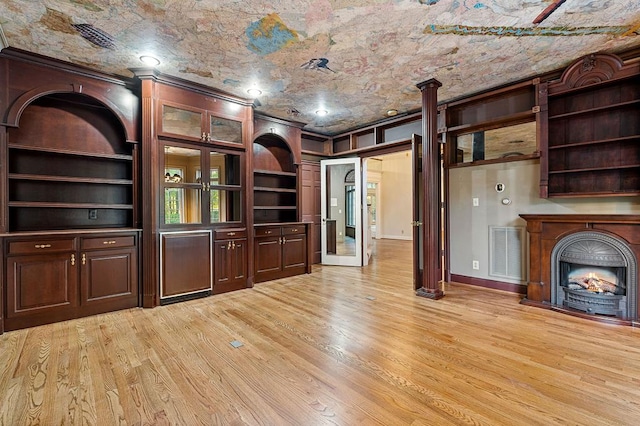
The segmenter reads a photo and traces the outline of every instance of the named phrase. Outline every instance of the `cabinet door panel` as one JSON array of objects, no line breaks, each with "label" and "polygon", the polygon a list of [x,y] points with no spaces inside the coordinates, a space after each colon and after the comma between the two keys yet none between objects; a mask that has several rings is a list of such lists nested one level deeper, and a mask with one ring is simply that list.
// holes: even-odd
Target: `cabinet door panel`
[{"label": "cabinet door panel", "polygon": [[247,262],[247,239],[239,240],[227,240],[215,242],[215,262],[214,273],[215,277],[214,286],[214,293],[217,294],[246,288]]},{"label": "cabinet door panel", "polygon": [[231,253],[230,263],[231,267],[230,269],[233,277],[234,281],[242,280],[246,280],[247,258],[247,240],[235,240],[233,243],[235,244]]},{"label": "cabinet door panel", "polygon": [[165,298],[207,290],[211,290],[212,285],[211,262],[211,231],[206,231],[192,232],[163,233],[161,239],[161,298]]},{"label": "cabinet door panel", "polygon": [[7,317],[11,317],[41,313],[61,311],[77,306],[77,269],[72,263],[76,262],[75,256],[69,253],[10,257],[7,260]]},{"label": "cabinet door panel", "polygon": [[231,280],[230,273],[231,275],[230,266],[230,240],[225,241],[218,241],[214,243],[214,276],[215,274],[214,288],[219,285],[223,285]]},{"label": "cabinet door panel", "polygon": [[256,274],[277,271],[281,270],[282,260],[282,253],[280,241],[280,237],[270,237],[268,238],[256,238],[255,249],[255,270]]},{"label": "cabinet door panel", "polygon": [[304,268],[306,265],[307,252],[306,254],[307,244],[305,235],[288,235],[283,246],[283,270],[300,267]]},{"label": "cabinet door panel", "polygon": [[81,304],[85,305],[97,302],[109,300],[119,297],[128,297],[137,295],[136,262],[135,250],[130,249],[115,250],[88,252],[82,254],[81,285]]}]

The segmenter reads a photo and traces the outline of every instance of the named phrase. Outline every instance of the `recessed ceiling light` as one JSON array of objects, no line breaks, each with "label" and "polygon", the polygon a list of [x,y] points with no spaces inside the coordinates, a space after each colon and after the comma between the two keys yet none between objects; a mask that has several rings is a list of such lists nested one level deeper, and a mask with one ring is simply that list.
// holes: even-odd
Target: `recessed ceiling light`
[{"label": "recessed ceiling light", "polygon": [[252,89],[248,89],[247,92],[251,97],[257,97],[261,95],[262,93],[262,91],[256,88],[250,88]]},{"label": "recessed ceiling light", "polygon": [[398,113],[399,112],[395,109],[389,109],[386,114],[387,116],[392,117],[397,115]]},{"label": "recessed ceiling light", "polygon": [[320,109],[316,111],[315,114],[319,116],[326,116],[328,113],[328,111],[323,109]]},{"label": "recessed ceiling light", "polygon": [[152,66],[154,67],[159,65],[160,61],[156,58],[152,56],[144,55],[139,57],[140,61],[147,65]]}]

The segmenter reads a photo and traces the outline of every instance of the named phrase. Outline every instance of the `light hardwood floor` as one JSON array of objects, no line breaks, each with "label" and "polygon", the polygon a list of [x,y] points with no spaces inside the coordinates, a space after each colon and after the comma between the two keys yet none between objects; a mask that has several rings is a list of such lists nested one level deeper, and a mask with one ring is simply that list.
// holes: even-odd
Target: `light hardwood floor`
[{"label": "light hardwood floor", "polygon": [[[378,241],[372,264],[368,268],[316,267],[313,274],[259,284],[253,289],[152,309],[129,310],[8,333],[0,336],[0,425],[80,425],[216,425],[434,425],[457,424],[488,425],[640,425],[640,332],[630,327],[606,325],[520,304],[517,295],[459,284],[447,284],[446,296],[438,301],[415,297],[412,292],[409,242]],[[244,344],[234,349],[233,340]]]}]

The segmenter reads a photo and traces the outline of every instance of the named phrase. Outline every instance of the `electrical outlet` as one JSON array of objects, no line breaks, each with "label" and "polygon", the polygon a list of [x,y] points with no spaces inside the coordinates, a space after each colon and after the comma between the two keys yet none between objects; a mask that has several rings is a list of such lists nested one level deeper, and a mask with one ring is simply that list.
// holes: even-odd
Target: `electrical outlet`
[{"label": "electrical outlet", "polygon": [[472,197],[472,202],[473,206],[479,206],[479,198],[474,197],[473,199]]},{"label": "electrical outlet", "polygon": [[472,262],[472,267],[474,270],[478,270],[480,269],[479,262],[480,261],[474,260]]},{"label": "electrical outlet", "polygon": [[98,216],[97,209],[89,209],[88,214],[88,219],[93,220],[97,220],[98,218]]}]

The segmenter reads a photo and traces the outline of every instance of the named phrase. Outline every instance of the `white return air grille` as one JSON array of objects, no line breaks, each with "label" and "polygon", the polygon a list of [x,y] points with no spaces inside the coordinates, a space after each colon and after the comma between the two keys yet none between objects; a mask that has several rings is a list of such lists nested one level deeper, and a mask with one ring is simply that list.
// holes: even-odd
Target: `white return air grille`
[{"label": "white return air grille", "polygon": [[489,242],[489,262],[490,266],[489,275],[503,278],[507,278],[517,280],[524,280],[524,263],[523,255],[524,251],[525,227],[509,227],[489,226],[490,235]]}]

